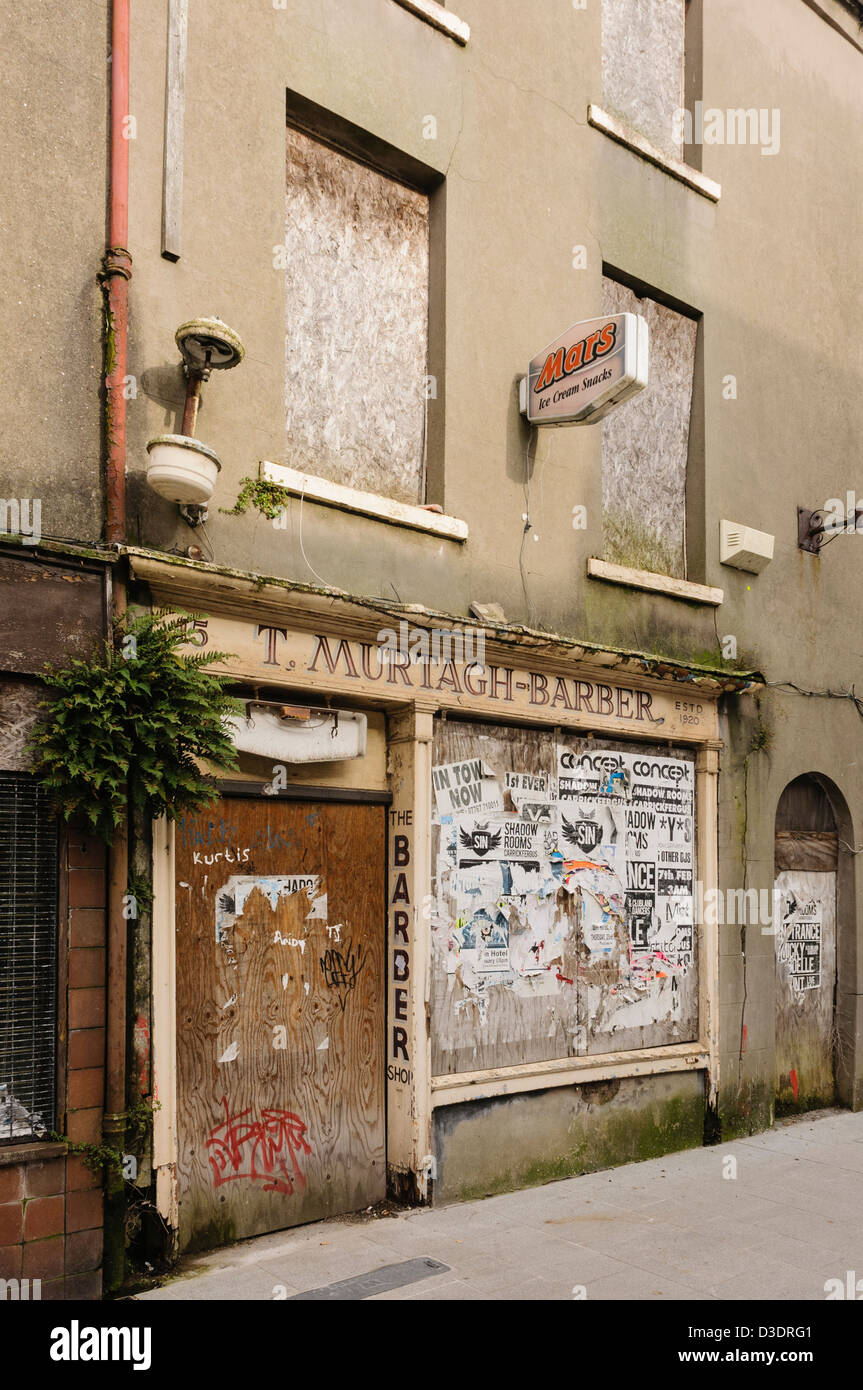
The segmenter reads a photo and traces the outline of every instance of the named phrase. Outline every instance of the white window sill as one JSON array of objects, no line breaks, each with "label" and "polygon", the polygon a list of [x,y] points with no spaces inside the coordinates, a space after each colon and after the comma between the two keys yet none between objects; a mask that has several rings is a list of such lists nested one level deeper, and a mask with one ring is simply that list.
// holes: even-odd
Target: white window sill
[{"label": "white window sill", "polygon": [[587,562],[587,573],[589,577],[624,586],[696,603],[718,607],[724,600],[724,593],[722,589],[651,572],[638,570],[590,557]]},{"label": "white window sill", "polygon": [[721,185],[682,161],[666,154],[632,128],[596,105],[589,104],[587,114],[589,124],[623,146],[696,192],[714,202],[719,202],[721,195]]},{"label": "white window sill", "polygon": [[383,522],[461,543],[467,541],[469,532],[467,523],[459,519],[355,489],[269,461],[262,461],[260,467],[261,478],[282,488],[289,494],[311,502],[370,517]]},{"label": "white window sill", "polygon": [[435,0],[395,0],[398,4],[453,39],[462,46],[466,46],[470,38],[470,26]]}]

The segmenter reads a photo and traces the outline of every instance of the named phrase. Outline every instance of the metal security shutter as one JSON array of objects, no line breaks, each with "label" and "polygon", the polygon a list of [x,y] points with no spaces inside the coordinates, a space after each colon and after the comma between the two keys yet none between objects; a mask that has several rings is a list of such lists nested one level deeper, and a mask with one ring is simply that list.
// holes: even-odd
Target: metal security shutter
[{"label": "metal security shutter", "polygon": [[56,1078],[58,898],[59,832],[40,784],[28,774],[1,771],[0,776],[0,1143],[39,1138],[55,1124]]}]

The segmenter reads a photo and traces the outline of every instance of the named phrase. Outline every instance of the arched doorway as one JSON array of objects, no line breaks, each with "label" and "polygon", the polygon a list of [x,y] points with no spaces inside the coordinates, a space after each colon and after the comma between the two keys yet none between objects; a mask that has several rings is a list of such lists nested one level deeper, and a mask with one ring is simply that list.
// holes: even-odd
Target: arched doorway
[{"label": "arched doorway", "polygon": [[777,1115],[829,1106],[836,1101],[836,1032],[838,831],[833,809],[822,784],[811,774],[795,778],[783,791],[776,811],[774,921],[776,960],[775,1106]]}]

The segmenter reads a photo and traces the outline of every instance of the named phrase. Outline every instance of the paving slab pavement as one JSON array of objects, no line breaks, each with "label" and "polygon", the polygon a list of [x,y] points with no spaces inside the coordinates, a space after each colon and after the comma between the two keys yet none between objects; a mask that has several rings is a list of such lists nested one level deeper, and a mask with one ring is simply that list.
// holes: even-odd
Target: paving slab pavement
[{"label": "paving slab pavement", "polygon": [[[175,1274],[135,1298],[139,1301],[252,1301],[289,1299],[315,1291],[315,1299],[380,1301],[547,1300],[711,1301],[716,1299],[825,1301],[825,1283],[863,1269],[863,1114],[827,1111],[782,1122],[763,1134],[463,1204],[329,1221],[263,1236],[183,1261]],[[427,1275],[415,1262],[429,1261]]]}]

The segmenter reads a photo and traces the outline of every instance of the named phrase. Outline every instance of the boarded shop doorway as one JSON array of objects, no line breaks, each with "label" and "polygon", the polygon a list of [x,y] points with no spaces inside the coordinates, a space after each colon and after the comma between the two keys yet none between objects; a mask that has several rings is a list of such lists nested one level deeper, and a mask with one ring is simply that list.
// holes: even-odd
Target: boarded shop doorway
[{"label": "boarded shop doorway", "polygon": [[203,1248],[365,1207],[384,1198],[386,1184],[384,1084],[385,812],[383,806],[261,799],[226,799],[201,817],[185,818],[176,829],[176,887],[177,1113],[180,1249]]},{"label": "boarded shop doorway", "polygon": [[814,777],[803,776],[788,784],[780,799],[776,815],[774,920],[776,959],[776,997],[775,1088],[777,1115],[832,1105],[836,1099],[835,1060],[837,1040],[835,1021],[837,966],[837,883],[838,837],[836,823],[828,797]]}]

